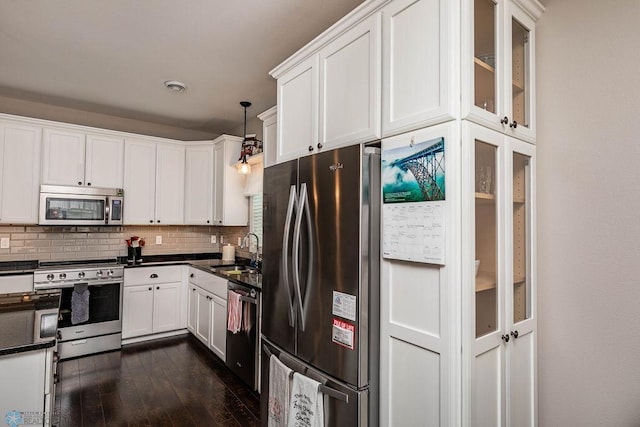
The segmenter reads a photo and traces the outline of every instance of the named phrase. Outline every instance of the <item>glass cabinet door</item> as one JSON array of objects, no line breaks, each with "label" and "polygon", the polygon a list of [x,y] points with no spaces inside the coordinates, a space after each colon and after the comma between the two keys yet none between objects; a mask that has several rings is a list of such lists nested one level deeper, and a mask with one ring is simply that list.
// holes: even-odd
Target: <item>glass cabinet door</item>
[{"label": "glass cabinet door", "polygon": [[513,252],[512,256],[513,280],[513,317],[512,321],[515,324],[531,317],[531,273],[530,234],[531,230],[530,223],[530,197],[529,193],[530,181],[530,160],[529,156],[514,151],[512,160],[513,168]]},{"label": "glass cabinet door", "polygon": [[530,33],[527,27],[514,17],[512,17],[511,30],[511,84],[512,120],[510,124],[511,127],[517,126],[530,127],[530,96],[531,92],[530,87],[530,71],[531,67],[530,60]]},{"label": "glass cabinet door", "polygon": [[498,330],[498,298],[499,294],[498,283],[498,224],[496,168],[497,164],[497,146],[475,139],[475,146],[475,286],[475,312],[476,338]]},{"label": "glass cabinet door", "polygon": [[474,0],[474,46],[473,51],[474,59],[474,105],[484,110],[494,114],[496,113],[498,95],[497,88],[498,86],[496,68],[498,8],[495,2],[491,0]]}]

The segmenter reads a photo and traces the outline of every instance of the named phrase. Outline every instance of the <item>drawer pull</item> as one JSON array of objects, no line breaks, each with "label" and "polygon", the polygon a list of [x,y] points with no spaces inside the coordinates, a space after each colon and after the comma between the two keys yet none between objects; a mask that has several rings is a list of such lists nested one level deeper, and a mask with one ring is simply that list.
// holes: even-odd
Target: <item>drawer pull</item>
[{"label": "drawer pull", "polygon": [[154,273],[150,275],[150,278],[158,278],[158,275]]}]

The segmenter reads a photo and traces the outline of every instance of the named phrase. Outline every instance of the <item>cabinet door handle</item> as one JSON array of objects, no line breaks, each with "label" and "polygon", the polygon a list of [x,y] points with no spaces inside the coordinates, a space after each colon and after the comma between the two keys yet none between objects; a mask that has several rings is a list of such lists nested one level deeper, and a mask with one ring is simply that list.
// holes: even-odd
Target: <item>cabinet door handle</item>
[{"label": "cabinet door handle", "polygon": [[158,278],[158,275],[155,273],[154,273],[150,275],[150,278]]},{"label": "cabinet door handle", "polygon": [[323,148],[323,144],[322,143],[318,143],[317,146],[318,149],[322,149]]},{"label": "cabinet door handle", "polygon": [[153,219],[152,220],[151,218],[150,223],[153,223]]},{"label": "cabinet door handle", "polygon": [[150,287],[148,289],[149,291],[153,291],[151,290],[154,288]]},{"label": "cabinet door handle", "polygon": [[308,150],[310,152],[312,152],[314,148],[313,147],[312,145],[309,145]]},{"label": "cabinet door handle", "polygon": [[518,125],[516,120],[514,120],[510,125],[509,123],[509,127],[513,129],[516,129]]},{"label": "cabinet door handle", "polygon": [[159,290],[160,288],[161,287],[157,286],[156,289]]},{"label": "cabinet door handle", "polygon": [[500,121],[500,123],[504,125],[508,124],[509,121],[507,116],[504,116]]},{"label": "cabinet door handle", "polygon": [[192,274],[191,272],[190,277],[193,278],[194,276],[193,272]]},{"label": "cabinet door handle", "polygon": [[510,338],[509,335],[502,335],[501,337],[504,342],[507,343],[508,343]]},{"label": "cabinet door handle", "polygon": [[194,292],[197,290],[194,288],[191,289],[193,293]]},{"label": "cabinet door handle", "polygon": [[82,182],[80,181],[78,181],[78,185],[82,185]]},{"label": "cabinet door handle", "polygon": [[89,182],[88,181],[87,186],[91,186],[91,183]]},{"label": "cabinet door handle", "polygon": [[517,330],[513,331],[510,333],[513,338],[516,339],[518,338],[519,334]]}]

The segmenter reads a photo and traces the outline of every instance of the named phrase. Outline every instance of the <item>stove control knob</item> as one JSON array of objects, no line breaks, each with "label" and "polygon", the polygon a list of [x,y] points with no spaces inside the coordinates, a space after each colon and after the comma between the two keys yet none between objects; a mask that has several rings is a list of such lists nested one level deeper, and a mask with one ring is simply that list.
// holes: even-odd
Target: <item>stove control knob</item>
[{"label": "stove control knob", "polygon": [[83,278],[85,277],[85,272],[79,272],[78,277],[82,279]]},{"label": "stove control knob", "polygon": [[66,273],[60,273],[59,276],[59,278],[63,280],[66,279]]},{"label": "stove control knob", "polygon": [[113,276],[114,273],[113,270],[109,270],[107,274],[109,275],[107,276]]},{"label": "stove control knob", "polygon": [[54,275],[50,273],[51,274],[49,274],[46,276],[48,281],[52,281],[54,279]]},{"label": "stove control knob", "polygon": [[97,277],[100,278],[104,275],[103,274],[102,270],[98,270],[96,274]]}]

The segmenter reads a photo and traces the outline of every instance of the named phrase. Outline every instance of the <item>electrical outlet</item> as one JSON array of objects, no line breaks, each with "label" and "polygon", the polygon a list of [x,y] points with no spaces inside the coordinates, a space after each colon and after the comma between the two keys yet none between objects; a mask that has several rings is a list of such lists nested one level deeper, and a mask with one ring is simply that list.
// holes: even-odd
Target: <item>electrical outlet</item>
[{"label": "electrical outlet", "polygon": [[242,246],[242,238],[240,237],[238,237],[238,246]]},{"label": "electrical outlet", "polygon": [[10,247],[10,238],[6,237],[2,237],[4,238],[0,238],[0,248],[5,249],[11,248]]},{"label": "electrical outlet", "polygon": [[210,242],[213,244],[217,243],[217,240],[216,235],[211,235],[210,238],[211,236]]},{"label": "electrical outlet", "polygon": [[157,245],[161,245],[162,243],[162,235],[156,235],[155,242]]}]

